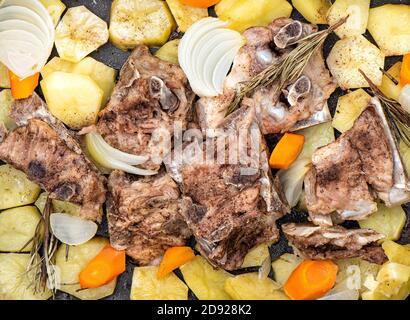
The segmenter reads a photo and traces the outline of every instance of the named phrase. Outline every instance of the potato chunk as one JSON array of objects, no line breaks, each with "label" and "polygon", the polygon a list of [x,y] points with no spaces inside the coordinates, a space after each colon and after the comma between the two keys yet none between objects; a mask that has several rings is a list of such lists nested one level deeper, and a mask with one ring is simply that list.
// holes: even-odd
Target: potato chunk
[{"label": "potato chunk", "polygon": [[63,12],[65,11],[66,7],[64,3],[60,0],[40,0],[40,1],[45,7],[49,13],[55,26],[57,26]]},{"label": "potato chunk", "polygon": [[190,26],[199,20],[203,18],[208,17],[208,9],[204,8],[194,7],[182,4],[181,0],[165,0],[170,9],[172,14],[175,19],[178,26],[178,30],[181,32],[186,32]]},{"label": "potato chunk", "polygon": [[265,260],[266,258],[270,257],[269,248],[268,244],[267,243],[263,243],[256,246],[249,251],[245,257],[242,266],[242,268],[246,268],[250,267],[261,266]]},{"label": "potato chunk", "polygon": [[137,44],[144,44],[150,46],[161,46],[167,41],[171,33],[175,28],[175,21],[165,1],[155,0],[115,0],[112,2],[109,33],[111,42],[122,50],[134,49]]},{"label": "potato chunk", "polygon": [[0,92],[0,123],[3,123],[8,130],[14,129],[16,126],[15,122],[11,119],[10,114],[11,107],[13,102],[13,98],[9,89],[5,89]]},{"label": "potato chunk", "polygon": [[376,280],[378,284],[374,291],[383,295],[387,297],[392,300],[405,300],[409,296],[410,292],[410,267],[408,266],[392,262],[388,262],[382,266],[377,276]]},{"label": "potato chunk", "polygon": [[58,71],[70,73],[72,71],[75,64],[69,61],[62,59],[58,57],[53,57],[43,68],[41,71],[41,76],[42,74],[43,79],[47,77],[54,72]]},{"label": "potato chunk", "polygon": [[40,187],[36,184],[27,179],[26,175],[23,172],[16,169],[9,165],[0,165],[0,209],[6,209],[30,204],[34,203],[38,196],[40,192]]},{"label": "potato chunk", "polygon": [[402,157],[402,160],[408,174],[410,174],[410,147],[406,145],[404,141],[400,141],[399,150]]},{"label": "potato chunk", "polygon": [[272,267],[274,275],[274,280],[281,285],[284,285],[293,271],[303,260],[295,255],[293,254],[286,253],[277,259],[272,263]]},{"label": "potato chunk", "polygon": [[107,23],[93,13],[84,6],[76,6],[68,9],[64,16],[56,28],[55,43],[59,56],[64,59],[73,62],[78,62],[92,52],[107,42],[109,37]]},{"label": "potato chunk", "polygon": [[[383,75],[382,82],[381,86],[379,88],[383,93],[385,95],[390,98],[396,100],[398,102],[402,87],[399,83],[397,86],[394,82],[385,75]],[[396,62],[387,72],[391,76],[398,81],[400,81],[400,74],[402,62]]]},{"label": "potato chunk", "polygon": [[243,0],[239,1],[235,0],[221,0],[215,7],[216,15],[222,20],[230,22],[230,28],[234,29],[240,32],[242,32],[251,27],[258,26],[265,26],[269,24],[278,17],[290,17],[293,7],[285,0]]},{"label": "potato chunk", "polygon": [[225,291],[235,300],[289,300],[285,294],[279,290],[280,286],[271,279],[269,278],[259,279],[258,273],[248,273],[229,278],[225,281]]},{"label": "potato chunk", "polygon": [[30,252],[32,245],[30,241],[35,234],[36,229],[41,218],[41,216],[36,207],[32,206],[25,206],[6,210],[0,213],[0,251],[5,252]]},{"label": "potato chunk", "polygon": [[176,64],[179,64],[178,55],[178,46],[180,41],[179,39],[175,39],[175,40],[170,41],[163,45],[155,54],[155,56],[165,61]]},{"label": "potato chunk", "polygon": [[298,10],[306,20],[313,24],[327,24],[326,15],[330,7],[330,2],[327,0],[292,0],[292,3],[296,10]]},{"label": "potato chunk", "polygon": [[374,213],[364,220],[359,221],[360,228],[367,228],[372,229],[386,236],[384,240],[397,240],[399,239],[406,221],[406,214],[401,206],[396,207],[388,208],[383,204],[379,203],[378,206],[378,211]]},{"label": "potato chunk", "polygon": [[96,255],[97,256],[104,247],[109,244],[108,238],[96,237],[81,245],[77,246],[69,246],[69,250],[68,259],[66,259],[66,245],[61,245],[57,251],[56,256],[56,265],[60,273],[60,281],[61,285],[59,289],[60,290],[76,297],[82,300],[98,300],[113,294],[116,286],[116,279],[105,285],[97,288],[88,289],[77,291],[80,289],[79,278],[80,273]]},{"label": "potato chunk", "polygon": [[343,96],[339,97],[336,110],[335,115],[332,122],[332,126],[340,132],[343,133],[351,129],[354,123],[368,105],[372,97],[362,89],[358,89],[347,94]]},{"label": "potato chunk", "polygon": [[158,267],[152,266],[148,266],[146,267],[138,267],[134,269],[130,298],[132,300],[187,300],[188,296],[188,287],[173,273],[170,274],[163,279],[158,279],[157,277]]},{"label": "potato chunk", "polygon": [[98,114],[101,108],[104,91],[88,76],[79,74],[60,72],[54,72],[41,81],[41,87],[50,111],[53,115],[64,123],[69,127],[73,129],[79,129],[96,123]]},{"label": "potato chunk", "polygon": [[48,300],[52,295],[51,291],[47,289],[43,292],[35,293],[31,285],[34,277],[33,272],[27,272],[27,268],[29,264],[30,258],[30,254],[2,253],[0,255],[0,300]]},{"label": "potato chunk", "polygon": [[394,242],[395,241],[385,241],[382,245],[383,248],[390,262],[393,262],[405,265],[410,267],[410,247],[404,246]]},{"label": "potato chunk", "polygon": [[341,19],[349,16],[347,20],[343,25],[336,29],[335,33],[341,38],[353,36],[358,36],[364,34],[366,31],[369,16],[370,0],[336,0],[331,7],[328,12],[327,18],[329,25],[334,25]]},{"label": "potato chunk", "polygon": [[[53,199],[52,201],[53,211],[55,213],[65,213],[70,214],[74,216],[79,216],[80,214],[81,207],[79,205],[65,201],[57,200]],[[47,192],[42,192],[35,203],[35,206],[41,211],[39,212],[43,212],[47,198]]]},{"label": "potato chunk", "polygon": [[364,87],[369,87],[368,83],[360,73],[359,68],[366,74],[375,85],[381,85],[382,79],[382,73],[379,69],[384,67],[384,62],[385,56],[378,48],[362,36],[353,36],[337,41],[333,47],[327,59],[328,66],[332,74],[335,78],[342,89],[348,89]]},{"label": "potato chunk", "polygon": [[0,88],[10,88],[10,82],[8,72],[8,70],[6,66],[0,62]]},{"label": "potato chunk", "polygon": [[196,256],[195,259],[183,265],[180,269],[183,275],[184,279],[188,286],[194,293],[199,300],[228,300],[231,298],[224,288],[225,282],[228,278],[232,277],[232,275],[221,269],[214,269],[202,256]]},{"label": "potato chunk", "polygon": [[388,4],[386,5],[370,9],[369,19],[367,28],[378,45],[386,56],[402,55],[410,52],[410,30],[409,26],[410,16],[410,5],[398,4]]}]

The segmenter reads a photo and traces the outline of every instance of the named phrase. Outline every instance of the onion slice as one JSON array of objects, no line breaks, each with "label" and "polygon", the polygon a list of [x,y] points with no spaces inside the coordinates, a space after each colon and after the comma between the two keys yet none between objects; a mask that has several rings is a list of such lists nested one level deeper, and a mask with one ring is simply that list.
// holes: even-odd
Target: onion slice
[{"label": "onion slice", "polygon": [[349,289],[337,292],[332,292],[325,296],[317,300],[346,300],[344,301],[351,300],[358,300],[360,295],[358,290],[347,290]]},{"label": "onion slice", "polygon": [[92,221],[87,220],[71,215],[63,213],[52,213],[50,216],[50,223],[51,229],[55,237],[63,243],[69,245],[80,245],[88,241],[94,237],[97,232],[98,225]]},{"label": "onion slice", "polygon": [[48,39],[44,34],[36,25],[26,21],[22,20],[14,19],[9,19],[11,20],[0,21],[0,32],[12,30],[19,30],[32,34],[36,37],[42,42],[43,46],[47,46],[48,44]]}]

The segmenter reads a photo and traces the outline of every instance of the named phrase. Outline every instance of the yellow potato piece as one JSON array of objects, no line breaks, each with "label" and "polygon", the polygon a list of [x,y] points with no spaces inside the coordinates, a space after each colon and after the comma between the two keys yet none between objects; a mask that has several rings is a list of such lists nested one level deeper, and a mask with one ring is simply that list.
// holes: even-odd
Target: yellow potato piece
[{"label": "yellow potato piece", "polygon": [[180,269],[183,275],[185,281],[188,286],[194,293],[199,300],[228,300],[231,298],[224,288],[225,282],[228,278],[232,277],[232,275],[221,269],[214,269],[202,256],[196,256],[194,260],[192,260],[181,267]]},{"label": "yellow potato piece", "polygon": [[66,8],[65,4],[62,1],[58,0],[40,0],[40,1],[45,7],[49,13],[55,26],[57,26],[58,23],[62,14]]},{"label": "yellow potato piece", "polygon": [[410,147],[407,146],[404,141],[400,141],[399,150],[402,157],[402,160],[408,174],[410,174]]},{"label": "yellow potato piece", "polygon": [[105,246],[109,244],[109,240],[101,237],[96,237],[81,245],[77,246],[69,246],[69,250],[68,259],[66,259],[66,245],[60,245],[60,246],[56,253],[56,264],[60,279],[60,286],[59,290],[72,295],[82,300],[97,300],[112,295],[116,286],[116,279],[103,286],[96,288],[80,290],[79,277],[80,272],[84,269],[93,258],[98,255]]},{"label": "yellow potato piece", "polygon": [[[80,214],[81,207],[79,205],[65,201],[57,200],[53,199],[52,201],[53,211],[55,213],[65,213],[70,214],[74,216],[79,216]],[[35,206],[41,211],[39,212],[43,212],[47,198],[47,192],[42,192],[35,203]]]},{"label": "yellow potato piece", "polygon": [[30,254],[0,253],[0,300],[48,300],[52,295],[51,291],[46,288],[44,292],[35,293],[31,285],[33,281],[34,276],[33,272],[27,272],[30,259]]},{"label": "yellow potato piece", "polygon": [[180,41],[179,39],[175,39],[175,40],[170,41],[163,45],[154,55],[162,60],[179,65],[178,54],[178,46]]},{"label": "yellow potato piece", "polygon": [[378,282],[378,286],[374,291],[378,292],[387,297],[391,299],[398,300],[404,300],[409,296],[410,292],[410,266],[408,266],[392,262],[388,262],[382,266],[377,276],[376,281]]},{"label": "yellow potato piece", "polygon": [[274,278],[277,283],[281,285],[284,285],[293,271],[303,260],[295,255],[293,254],[286,253],[274,261],[273,260],[272,266]]},{"label": "yellow potato piece", "polygon": [[398,4],[389,4],[370,9],[369,19],[367,28],[379,47],[386,56],[392,56],[410,53],[410,30],[409,26],[410,16],[410,5]]},{"label": "yellow potato piece", "polygon": [[150,46],[161,46],[167,41],[171,33],[175,28],[175,21],[165,1],[155,0],[115,0],[112,2],[109,33],[111,42],[122,50],[134,49],[137,44],[144,44]]},{"label": "yellow potato piece", "polygon": [[332,126],[340,132],[343,133],[351,129],[354,123],[368,105],[372,97],[362,89],[358,89],[347,94],[343,96],[339,97],[336,110],[335,115],[332,122]]},{"label": "yellow potato piece", "polygon": [[0,212],[0,252],[30,252],[32,245],[30,241],[35,234],[36,229],[40,221],[41,216],[36,207],[32,206],[25,206],[7,210]]},{"label": "yellow potato piece", "polygon": [[[397,101],[399,100],[399,98],[401,91],[402,87],[400,84],[396,84],[385,75],[383,75],[382,83],[379,87],[380,90],[388,97]],[[402,62],[397,62],[388,70],[387,71],[392,77],[398,81],[400,81],[400,74]]]},{"label": "yellow potato piece", "polygon": [[251,27],[258,26],[266,26],[276,19],[282,17],[290,17],[293,7],[285,0],[221,0],[215,7],[216,15],[222,20],[231,22],[229,28],[242,32]]},{"label": "yellow potato piece", "polygon": [[30,204],[34,203],[38,196],[40,192],[40,187],[36,184],[27,179],[27,176],[23,172],[16,169],[9,165],[0,165],[0,209],[6,209]]},{"label": "yellow potato piece", "polygon": [[331,7],[328,12],[327,19],[329,25],[334,25],[341,19],[349,16],[347,20],[343,25],[336,29],[335,33],[341,38],[352,36],[357,36],[365,33],[366,31],[368,21],[370,4],[370,0],[336,0]]},{"label": "yellow potato piece", "polygon": [[378,203],[378,211],[374,213],[364,220],[359,221],[360,228],[367,228],[372,229],[386,236],[384,240],[397,240],[399,239],[406,221],[406,214],[401,206],[391,208],[387,208],[384,204]]},{"label": "yellow potato piece", "polygon": [[157,278],[158,267],[154,266],[148,266],[146,267],[138,267],[134,269],[130,298],[132,300],[187,300],[188,296],[188,288],[173,272],[161,280]]},{"label": "yellow potato piece", "polygon": [[69,61],[62,59],[58,57],[54,57],[45,65],[41,71],[41,75],[43,79],[47,77],[54,72],[58,71],[70,73],[72,71],[75,64]]},{"label": "yellow potato piece", "polygon": [[258,273],[249,273],[240,275],[227,279],[225,283],[225,291],[235,300],[289,300],[283,292],[279,290],[280,286],[271,279],[269,278],[259,279]]},{"label": "yellow potato piece", "polygon": [[8,70],[5,65],[0,62],[0,88],[10,88],[10,83],[9,79]]},{"label": "yellow potato piece", "polygon": [[199,20],[203,18],[208,17],[208,9],[195,7],[190,6],[182,4],[180,0],[165,0],[168,5],[174,18],[175,18],[178,28],[180,32],[186,32],[190,26]]},{"label": "yellow potato piece", "polygon": [[385,241],[382,245],[383,248],[390,262],[393,262],[405,265],[410,267],[410,247],[405,246],[394,242],[395,241]]},{"label": "yellow potato piece", "polygon": [[11,109],[13,101],[13,98],[9,89],[5,89],[0,92],[0,123],[3,123],[8,130],[13,130],[16,126],[15,122],[11,119],[10,114]]},{"label": "yellow potato piece", "polygon": [[313,24],[327,24],[326,15],[330,7],[330,2],[327,0],[292,0],[292,3],[296,10],[298,10],[306,20]]},{"label": "yellow potato piece", "polygon": [[374,45],[364,37],[360,35],[358,36],[347,37],[336,42],[331,51],[327,59],[327,63],[332,74],[335,78],[342,89],[351,89],[365,87],[370,87],[364,77],[360,74],[359,69],[363,71],[375,85],[379,86],[382,82],[382,73],[379,68],[384,68],[385,55]]},{"label": "yellow potato piece", "polygon": [[256,246],[249,251],[245,257],[242,266],[242,268],[253,267],[262,265],[266,258],[270,257],[269,249],[269,245],[267,243],[263,243]]},{"label": "yellow potato piece", "polygon": [[104,91],[88,76],[79,74],[61,72],[57,71],[42,80],[40,84],[50,111],[53,115],[64,123],[69,127],[73,129],[79,129],[96,123],[98,114],[101,108]]},{"label": "yellow potato piece", "polygon": [[78,62],[92,52],[107,42],[109,37],[107,23],[93,13],[84,6],[78,6],[76,7],[69,8],[61,20],[56,29],[55,42],[56,48],[60,57],[71,62]]}]

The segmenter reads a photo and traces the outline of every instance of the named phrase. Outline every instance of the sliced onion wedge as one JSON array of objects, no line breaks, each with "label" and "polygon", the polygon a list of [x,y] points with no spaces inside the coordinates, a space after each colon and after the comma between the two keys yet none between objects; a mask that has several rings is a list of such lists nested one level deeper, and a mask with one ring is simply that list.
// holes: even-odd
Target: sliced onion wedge
[{"label": "sliced onion wedge", "polygon": [[347,290],[336,292],[332,292],[325,296],[319,299],[320,300],[346,300],[344,301],[353,300],[359,300],[359,297],[360,295],[358,290],[351,290],[345,289]]},{"label": "sliced onion wedge", "polygon": [[4,21],[0,21],[0,32],[14,30],[20,30],[29,33],[34,34],[32,35],[36,37],[42,42],[43,46],[47,46],[48,44],[48,39],[40,29],[35,25],[26,21],[22,20],[14,19]]},{"label": "sliced onion wedge", "polygon": [[63,213],[52,213],[50,216],[50,223],[51,229],[55,237],[63,243],[69,245],[80,245],[88,241],[94,237],[97,232],[98,225],[92,221],[87,220],[71,215]]},{"label": "sliced onion wedge", "polygon": [[150,170],[141,169],[128,164],[128,163],[115,159],[108,151],[101,147],[101,146],[96,140],[95,133],[90,133],[85,136],[87,148],[89,152],[95,161],[102,166],[108,169],[116,170],[121,170],[125,172],[137,175],[141,175],[145,176],[154,175],[158,172]]}]

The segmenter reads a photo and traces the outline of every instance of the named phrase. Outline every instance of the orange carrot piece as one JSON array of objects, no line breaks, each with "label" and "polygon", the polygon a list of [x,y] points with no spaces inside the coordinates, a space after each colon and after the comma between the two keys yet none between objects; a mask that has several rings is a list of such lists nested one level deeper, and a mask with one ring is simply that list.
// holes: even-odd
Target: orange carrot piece
[{"label": "orange carrot piece", "polygon": [[174,270],[195,258],[194,251],[189,247],[172,247],[167,249],[162,260],[157,273],[157,277],[160,279],[163,278]]},{"label": "orange carrot piece", "polygon": [[195,7],[206,8],[211,7],[221,1],[219,0],[180,0],[180,1],[182,4]]},{"label": "orange carrot piece", "polygon": [[407,55],[404,55],[401,69],[400,76],[400,84],[403,86],[410,84],[410,54],[405,54]]},{"label": "orange carrot piece", "polygon": [[292,164],[296,160],[303,148],[304,142],[304,136],[302,135],[290,133],[285,133],[285,134],[278,143],[272,153],[269,162],[270,168],[281,169],[288,169]]},{"label": "orange carrot piece", "polygon": [[9,69],[9,75],[11,88],[11,92],[14,99],[23,99],[27,98],[32,95],[39,82],[39,73],[37,73],[33,75],[22,80],[16,75],[11,71]]},{"label": "orange carrot piece", "polygon": [[314,300],[323,297],[326,293],[332,289],[335,284],[338,270],[338,266],[330,260],[305,260],[294,270],[284,286],[284,290],[287,296],[293,300]]},{"label": "orange carrot piece", "polygon": [[104,285],[110,282],[126,270],[126,255],[124,250],[120,251],[115,249],[108,244],[93,260],[91,260],[84,270],[82,270],[79,277],[80,279],[80,284],[81,288],[96,288]]}]

